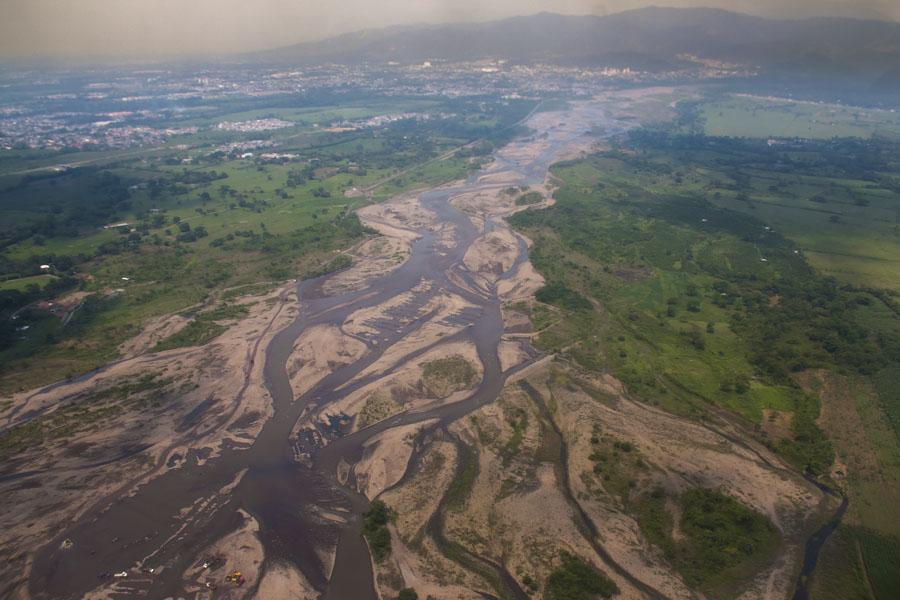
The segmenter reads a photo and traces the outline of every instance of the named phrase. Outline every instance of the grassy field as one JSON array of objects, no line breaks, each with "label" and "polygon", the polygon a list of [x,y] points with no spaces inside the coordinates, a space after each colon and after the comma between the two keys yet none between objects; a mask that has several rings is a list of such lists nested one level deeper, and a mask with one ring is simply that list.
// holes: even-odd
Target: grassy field
[{"label": "grassy field", "polygon": [[900,585],[900,538],[881,535],[870,530],[861,530],[856,532],[861,548],[863,560],[865,564],[867,576],[875,595],[878,600],[886,600],[895,596]]},{"label": "grassy field", "polygon": [[872,530],[843,524],[827,543],[820,558],[820,563],[810,583],[810,597],[814,600],[892,600],[900,583],[900,570],[897,566],[900,562],[900,538],[880,534]]},{"label": "grassy field", "polygon": [[[745,214],[760,222],[769,232],[790,238],[809,262],[821,272],[832,275],[845,282],[900,291],[900,200],[898,196],[900,177],[900,151],[895,145],[857,142],[831,143],[806,143],[769,147],[766,143],[702,139],[678,142],[678,148],[658,148],[652,139],[647,141],[641,156],[629,158],[624,173],[620,162],[608,161],[604,179],[627,184],[636,169],[642,176],[641,187],[660,196],[669,194],[699,196],[718,207]],[[865,161],[843,160],[842,156],[854,157]]]},{"label": "grassy field", "polygon": [[842,525],[832,535],[821,552],[818,566],[809,584],[810,597],[816,600],[873,600],[873,594],[867,580],[859,546],[851,528]]},{"label": "grassy field", "polygon": [[900,113],[888,110],[871,109],[841,105],[742,95],[732,95],[700,105],[699,115],[706,134],[712,136],[727,136],[753,138],[765,138],[769,137],[827,139],[835,137],[854,137],[869,138],[877,135],[896,139],[900,138]]}]

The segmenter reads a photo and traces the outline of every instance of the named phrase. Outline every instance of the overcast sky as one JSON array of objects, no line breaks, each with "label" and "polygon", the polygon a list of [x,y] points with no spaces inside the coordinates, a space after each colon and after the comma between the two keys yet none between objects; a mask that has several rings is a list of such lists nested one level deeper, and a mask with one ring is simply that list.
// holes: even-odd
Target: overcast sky
[{"label": "overcast sky", "polygon": [[713,6],[773,17],[840,16],[900,20],[900,0],[656,0],[651,2],[636,0],[0,0],[0,57],[129,57],[175,55],[199,55],[271,48],[320,38],[344,32],[393,24],[484,20],[549,11],[572,14],[605,14],[649,4],[683,6]]}]

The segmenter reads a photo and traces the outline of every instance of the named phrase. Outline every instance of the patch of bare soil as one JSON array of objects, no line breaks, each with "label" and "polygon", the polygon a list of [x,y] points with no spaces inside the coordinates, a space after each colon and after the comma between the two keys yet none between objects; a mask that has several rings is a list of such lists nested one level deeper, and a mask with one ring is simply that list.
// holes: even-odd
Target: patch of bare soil
[{"label": "patch of bare soil", "polygon": [[371,336],[378,333],[379,324],[390,321],[399,327],[407,325],[415,319],[430,315],[429,320],[385,350],[381,357],[348,383],[352,383],[373,375],[383,373],[399,364],[406,356],[438,343],[441,339],[461,330],[462,326],[451,322],[450,318],[464,310],[474,307],[459,296],[444,293],[436,296],[415,312],[400,316],[393,314],[392,309],[401,308],[411,299],[411,295],[398,296],[390,302],[380,306],[362,310],[352,314],[341,328],[356,335]]},{"label": "patch of bare soil", "polygon": [[519,173],[508,171],[502,171],[500,172],[483,175],[478,178],[478,183],[487,185],[491,184],[506,185],[517,183],[521,180],[521,174]]},{"label": "patch of bare soil", "polygon": [[418,199],[418,193],[410,193],[392,199],[388,202],[369,205],[356,212],[363,223],[377,230],[387,237],[398,237],[411,241],[420,236],[415,230],[434,227],[436,220],[434,213],[423,208]]},{"label": "patch of bare soil", "polygon": [[[544,208],[550,206],[554,203],[552,196],[553,188],[545,183],[538,185],[520,188],[516,188],[515,193],[510,193],[509,188],[499,185],[493,188],[483,189],[454,196],[451,200],[452,204],[470,216],[476,224],[483,226],[487,217],[506,217],[523,210]],[[480,182],[508,183],[517,179],[517,174],[511,171],[504,171],[490,175],[486,175],[479,179]],[[543,201],[522,205],[516,204],[516,199],[529,192],[537,192],[543,197]]]},{"label": "patch of bare soil", "polygon": [[[515,209],[482,210],[483,206],[469,207],[474,221],[483,223],[490,217],[492,225],[489,231],[478,238],[468,249],[464,258],[464,266],[473,274],[479,293],[490,294],[494,289],[502,300],[511,301],[528,298],[543,285],[543,278],[535,272],[529,261],[525,261],[516,267],[514,272],[510,272],[520,254],[520,240],[524,241],[526,246],[530,246],[530,241],[520,235],[513,233],[504,220],[493,220],[496,216],[514,213]],[[457,284],[465,285],[460,279]],[[501,198],[506,196],[500,193]]]},{"label": "patch of bare soil", "polygon": [[499,345],[498,352],[502,371],[506,372],[510,369],[523,363],[529,359],[529,355],[524,350],[521,342],[513,339],[503,339]]},{"label": "patch of bare soil", "polygon": [[367,349],[366,345],[358,339],[345,334],[336,325],[321,325],[307,329],[296,341],[286,366],[295,398],[299,397],[337,368],[356,361],[366,353]]},{"label": "patch of bare soil", "polygon": [[[468,361],[477,374],[472,387],[480,380],[483,371],[474,344],[467,342],[454,342],[439,345],[425,353],[405,361],[387,374],[348,394],[343,398],[331,403],[317,416],[323,421],[330,415],[340,414],[352,417],[365,414],[378,414],[379,420],[400,412],[419,409],[439,403],[451,403],[463,399],[470,390],[462,390],[443,398],[434,397],[423,381],[423,369],[425,363],[458,355]],[[356,428],[363,424],[359,418],[353,427]],[[376,422],[369,416],[365,424]],[[391,365],[399,363],[387,363]]]},{"label": "patch of bare soil", "polygon": [[577,385],[547,385],[548,377],[535,373],[530,380],[557,403],[556,415],[569,447],[569,473],[576,496],[583,499],[582,505],[599,529],[606,548],[621,565],[670,596],[681,596],[684,589],[678,578],[650,551],[636,523],[623,504],[622,491],[609,486],[612,482],[595,474],[591,438],[598,435],[629,444],[646,467],[630,474],[635,490],[623,492],[630,494],[659,485],[671,491],[681,491],[691,487],[716,488],[769,517],[782,534],[784,542],[780,558],[756,577],[744,598],[769,598],[773,589],[776,597],[786,597],[792,588],[796,570],[802,557],[805,529],[827,509],[834,509],[832,501],[762,446],[738,444],[701,425],[633,401],[621,394],[621,385],[610,377],[593,383],[602,395],[590,395]]},{"label": "patch of bare soil", "polygon": [[789,411],[782,411],[771,409],[763,409],[763,414],[760,426],[765,435],[770,439],[776,441],[791,439],[793,438],[792,429],[793,413]]},{"label": "patch of bare soil", "polygon": [[856,476],[863,478],[876,478],[880,470],[877,453],[865,434],[865,426],[857,409],[853,393],[846,378],[823,370],[815,370],[798,374],[797,378],[805,390],[818,394],[821,399],[821,412],[817,423],[829,436],[834,443],[842,464]]},{"label": "patch of bare soil", "polygon": [[384,276],[404,263],[410,255],[410,241],[408,235],[398,232],[392,228],[384,227],[384,232],[381,236],[373,238],[364,242],[348,253],[354,259],[351,267],[329,278],[323,285],[323,291],[330,296],[361,289],[366,286],[367,282],[377,277]]},{"label": "patch of bare soil", "polygon": [[120,356],[124,358],[132,358],[151,350],[161,341],[178,332],[191,322],[191,318],[178,314],[152,318],[146,322],[141,333],[120,345],[118,349]]},{"label": "patch of bare soil", "polygon": [[619,587],[623,598],[643,597],[629,583],[604,565],[589,542],[576,526],[574,509],[563,494],[557,461],[559,445],[552,431],[530,399],[517,387],[506,388],[497,403],[480,408],[469,418],[455,423],[452,429],[476,449],[479,461],[477,477],[464,509],[448,514],[448,536],[479,554],[504,565],[521,584],[526,576],[542,583],[558,565],[561,552],[566,551],[582,557],[606,573]]},{"label": "patch of bare soil", "polygon": [[340,328],[343,332],[353,336],[371,339],[376,346],[379,341],[376,337],[387,321],[398,327],[407,325],[416,319],[424,316],[433,311],[448,310],[456,310],[469,305],[464,302],[453,308],[447,304],[453,301],[448,297],[434,299],[425,305],[417,309],[412,306],[418,295],[430,291],[433,286],[432,282],[423,280],[410,291],[394,296],[380,305],[363,308],[356,311],[349,315]]},{"label": "patch of bare soil", "polygon": [[518,240],[514,234],[508,229],[498,227],[477,239],[468,249],[464,258],[464,264],[471,272],[476,273],[492,284],[497,282],[500,277],[512,267],[519,253]]},{"label": "patch of bare soil", "polygon": [[529,261],[522,263],[511,276],[505,275],[513,266],[520,252],[520,238],[530,247],[531,241],[513,232],[503,218],[522,210],[545,207],[552,204],[552,191],[548,186],[540,185],[527,189],[541,193],[544,198],[543,202],[526,206],[516,206],[515,199],[520,193],[508,193],[507,188],[499,187],[454,196],[451,202],[470,217],[477,226],[487,231],[468,248],[464,258],[464,265],[475,275],[480,287],[486,292],[496,283],[499,297],[506,301],[528,298],[543,284],[543,278],[535,272]]},{"label": "patch of bare soil", "polygon": [[534,268],[531,262],[527,261],[522,263],[511,276],[498,282],[497,287],[497,292],[499,296],[504,302],[511,303],[533,299],[534,295],[545,283],[543,276],[538,273]]},{"label": "patch of bare soil", "polygon": [[37,471],[32,477],[0,482],[0,526],[5,531],[0,553],[20,559],[6,564],[20,573],[31,552],[55,534],[61,524],[77,517],[104,497],[120,495],[168,469],[179,467],[189,452],[195,451],[201,462],[217,454],[226,440],[235,447],[248,446],[273,410],[263,379],[264,351],[270,339],[296,316],[296,299],[291,286],[254,299],[249,314],[208,345],[139,355],[113,364],[91,377],[19,394],[0,417],[7,427],[28,423],[42,431],[41,438],[7,457],[7,464],[18,472]]},{"label": "patch of bare soil", "polygon": [[411,546],[415,546],[425,534],[425,525],[437,507],[443,492],[449,485],[454,473],[457,458],[455,446],[451,443],[439,439],[431,442],[423,452],[418,469],[400,485],[386,490],[381,494],[380,499],[395,510],[397,514],[394,524],[401,539]]},{"label": "patch of bare soil", "polygon": [[518,337],[529,337],[533,330],[532,322],[524,307],[517,304],[504,303],[502,307],[502,315],[504,323],[504,328],[508,335]]},{"label": "patch of bare soil", "polygon": [[403,477],[413,450],[413,443],[418,432],[424,427],[434,422],[433,420],[389,429],[375,436],[366,442],[363,458],[354,467],[357,483],[357,489],[371,500],[381,494],[384,490],[393,486]]},{"label": "patch of bare soil", "polygon": [[[567,476],[574,498],[600,532],[596,541],[627,572],[671,599],[696,597],[658,551],[647,542],[624,500],[660,485],[676,493],[696,486],[719,489],[768,516],[781,531],[784,541],[781,555],[741,591],[743,599],[784,598],[790,594],[802,554],[805,531],[833,502],[763,448],[734,442],[711,429],[628,399],[620,382],[611,377],[588,378],[589,394],[578,381],[546,363],[527,372],[527,381],[541,393],[559,427],[568,452]],[[450,429],[475,451],[478,461],[477,476],[463,508],[447,511],[447,536],[473,552],[503,565],[521,583],[526,577],[542,583],[556,567],[561,551],[572,552],[595,564],[616,582],[625,598],[640,598],[644,595],[599,558],[583,531],[575,526],[576,509],[564,495],[558,438],[529,396],[511,383],[496,403],[487,405],[453,425]],[[401,542],[393,561],[406,582],[429,586],[435,580],[420,573],[422,562],[441,562],[420,529],[438,503],[423,498],[414,483],[421,476],[418,472],[403,485],[383,493],[383,499],[400,511],[396,529]],[[627,449],[630,470],[604,477],[594,467],[598,440],[614,441]],[[422,470],[431,469],[437,479],[440,469],[423,464]]]},{"label": "patch of bare soil", "polygon": [[393,597],[402,587],[413,587],[422,599],[430,596],[443,599],[475,600],[484,597],[473,590],[487,590],[491,587],[479,577],[468,572],[455,563],[444,557],[426,531],[426,526],[453,478],[457,461],[455,445],[438,439],[430,443],[424,452],[417,470],[400,485],[383,492],[380,498],[398,514],[392,529],[392,553],[384,564],[376,565],[380,593],[387,598]]},{"label": "patch of bare soil", "polygon": [[286,563],[276,562],[266,568],[254,598],[256,600],[317,600],[320,596],[299,571]]}]

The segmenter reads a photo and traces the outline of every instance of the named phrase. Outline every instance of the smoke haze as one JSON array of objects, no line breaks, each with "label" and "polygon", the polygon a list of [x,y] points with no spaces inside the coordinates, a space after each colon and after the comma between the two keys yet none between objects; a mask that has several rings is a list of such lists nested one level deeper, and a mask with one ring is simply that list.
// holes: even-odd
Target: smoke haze
[{"label": "smoke haze", "polygon": [[198,56],[272,48],[357,30],[397,24],[454,22],[487,20],[546,11],[568,14],[606,14],[653,4],[660,6],[709,6],[775,18],[796,18],[816,16],[836,16],[900,21],[900,3],[888,0],[656,0],[652,2],[633,0],[369,0],[185,0],[0,0],[0,56],[10,58],[78,58]]}]

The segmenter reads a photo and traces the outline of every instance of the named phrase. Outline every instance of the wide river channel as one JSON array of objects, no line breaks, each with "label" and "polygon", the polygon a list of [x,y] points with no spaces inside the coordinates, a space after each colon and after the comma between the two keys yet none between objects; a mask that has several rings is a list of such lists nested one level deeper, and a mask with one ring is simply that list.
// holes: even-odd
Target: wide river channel
[{"label": "wide river channel", "polygon": [[[203,550],[242,525],[241,510],[255,518],[265,552],[263,569],[279,560],[295,566],[326,600],[376,600],[369,552],[360,533],[361,517],[370,504],[349,481],[343,484],[336,479],[340,463],[355,464],[362,456],[366,442],[388,428],[430,420],[423,434],[442,428],[497,397],[509,373],[502,373],[497,350],[504,327],[496,290],[479,293],[462,261],[467,249],[486,229],[497,225],[488,219],[481,229],[449,202],[456,195],[512,185],[543,183],[551,164],[575,148],[585,146],[587,135],[612,135],[632,125],[611,118],[601,104],[584,103],[550,120],[547,115],[527,124],[540,128],[497,152],[490,166],[461,183],[420,193],[419,202],[443,225],[452,225],[453,239],[449,242],[430,227],[420,230],[407,261],[390,273],[369,282],[363,289],[331,296],[322,293],[324,278],[298,283],[300,311],[294,322],[274,336],[265,353],[265,377],[275,410],[249,448],[227,448],[209,461],[188,460],[181,468],[169,470],[138,488],[133,495],[106,501],[89,511],[36,555],[29,589],[35,598],[76,598],[107,584],[108,573],[134,568],[140,574],[117,581],[111,597],[186,598],[184,573],[200,560]],[[438,293],[448,292],[464,299],[473,307],[452,316],[460,331],[437,342],[464,340],[474,343],[485,375],[475,391],[466,400],[415,413],[402,414],[347,435],[328,433],[315,439],[295,435],[295,425],[307,409],[319,410],[372,381],[372,377],[355,378],[421,324],[420,310]],[[286,367],[297,338],[313,326],[344,323],[354,311],[380,305],[408,292],[412,299],[379,325],[377,338],[367,341],[368,352],[356,362],[337,368],[303,395],[294,398]],[[527,246],[520,240],[517,263],[501,277],[509,277],[527,257]],[[337,547],[332,570],[323,558],[325,549]],[[60,550],[62,539],[76,540],[76,551]],[[322,518],[323,512],[345,515],[344,522]],[[490,176],[504,173],[502,185]],[[247,590],[251,593],[259,581],[250,581]]]}]

